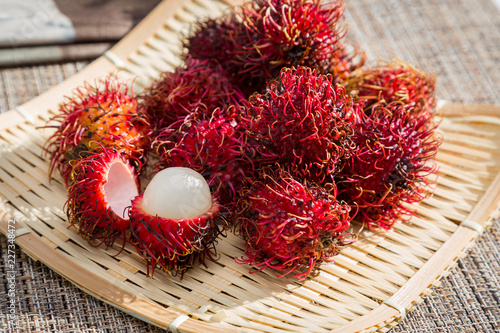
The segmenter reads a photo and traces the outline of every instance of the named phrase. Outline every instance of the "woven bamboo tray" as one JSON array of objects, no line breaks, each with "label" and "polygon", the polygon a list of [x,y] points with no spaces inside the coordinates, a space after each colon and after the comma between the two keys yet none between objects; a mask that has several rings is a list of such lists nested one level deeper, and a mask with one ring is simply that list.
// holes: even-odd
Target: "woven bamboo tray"
[{"label": "woven bamboo tray", "polygon": [[184,332],[358,332],[387,331],[432,289],[487,226],[500,201],[500,108],[495,106],[480,106],[443,103],[440,107],[442,118],[440,127],[444,140],[437,157],[440,170],[434,195],[415,208],[419,213],[409,221],[397,223],[390,232],[362,232],[357,243],[344,249],[332,265],[323,265],[316,273],[305,280],[290,278],[276,278],[277,272],[269,270],[249,275],[249,267],[235,263],[234,258],[243,256],[243,241],[231,234],[218,242],[219,260],[189,271],[182,280],[169,277],[157,270],[153,278],[147,278],[145,264],[130,246],[117,256],[118,249],[94,248],[81,239],[74,228],[69,228],[63,208],[67,193],[60,179],[48,181],[48,161],[42,157],[43,146],[51,131],[39,129],[52,115],[58,104],[76,87],[115,72],[121,79],[134,79],[136,92],[145,87],[162,71],[170,70],[179,63],[180,36],[188,30],[191,23],[200,17],[217,16],[227,7],[237,3],[218,0],[167,0],[162,3],[120,43],[86,68],[55,88],[25,104],[0,116],[0,229],[5,234],[9,234],[9,221],[16,220],[16,243],[31,257],[44,263],[86,292],[128,313],[154,325]]}]

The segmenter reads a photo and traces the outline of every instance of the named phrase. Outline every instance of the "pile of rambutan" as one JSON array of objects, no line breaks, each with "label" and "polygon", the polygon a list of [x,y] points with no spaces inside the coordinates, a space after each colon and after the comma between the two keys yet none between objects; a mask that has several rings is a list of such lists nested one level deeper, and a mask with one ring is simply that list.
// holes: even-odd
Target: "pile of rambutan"
[{"label": "pile of rambutan", "polygon": [[155,82],[138,95],[115,77],[109,77],[101,83],[80,88],[61,107],[48,126],[56,129],[47,142],[51,176],[58,169],[68,189],[67,215],[70,223],[94,245],[131,242],[146,262],[148,275],[158,267],[171,274],[183,274],[190,268],[216,259],[216,244],[226,232],[235,231],[245,242],[245,257],[235,258],[237,262],[253,266],[255,271],[270,269],[302,279],[312,274],[319,265],[331,262],[341,249],[358,239],[351,229],[351,223],[359,223],[368,228],[385,230],[414,213],[407,205],[419,202],[431,194],[429,176],[437,171],[434,158],[440,144],[435,121],[435,78],[414,66],[400,61],[370,67],[362,50],[346,40],[345,6],[342,0],[254,0],[218,18],[198,22],[184,40],[183,65],[170,72],[161,73]]}]

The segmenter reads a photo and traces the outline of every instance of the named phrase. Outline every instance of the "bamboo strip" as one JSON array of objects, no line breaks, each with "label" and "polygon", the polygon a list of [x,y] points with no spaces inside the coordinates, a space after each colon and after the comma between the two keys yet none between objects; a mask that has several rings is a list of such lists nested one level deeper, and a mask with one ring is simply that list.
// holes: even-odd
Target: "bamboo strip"
[{"label": "bamboo strip", "polygon": [[440,110],[440,114],[444,117],[452,118],[453,117],[460,117],[474,115],[483,115],[495,117],[500,117],[500,112],[497,105],[482,105],[464,104],[454,103],[447,101],[441,101]]}]

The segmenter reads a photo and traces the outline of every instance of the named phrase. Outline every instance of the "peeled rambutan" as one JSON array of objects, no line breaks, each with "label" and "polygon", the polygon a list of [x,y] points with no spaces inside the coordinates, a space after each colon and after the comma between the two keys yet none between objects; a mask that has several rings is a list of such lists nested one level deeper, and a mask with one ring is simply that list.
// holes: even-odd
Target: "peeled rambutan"
[{"label": "peeled rambutan", "polygon": [[235,30],[232,35],[234,46],[235,57],[234,61],[240,69],[238,74],[242,80],[243,84],[251,83],[258,90],[264,86],[267,80],[275,78],[283,67],[303,66],[312,67],[323,73],[327,72],[330,61],[340,50],[337,44],[345,33],[346,27],[341,18],[345,8],[343,1],[336,0],[325,3],[320,0],[259,0],[250,2],[243,6],[240,15],[244,28]]},{"label": "peeled rambutan", "polygon": [[237,229],[246,242],[245,249],[246,258],[237,261],[241,263],[255,265],[261,270],[267,268],[273,268],[288,274],[292,272],[297,272],[294,276],[302,279],[307,277],[316,265],[325,262],[332,261],[332,256],[338,254],[340,247],[354,241],[346,232],[350,225],[349,206],[336,200],[334,188],[329,191],[317,186],[305,183],[294,178],[280,167],[264,167],[259,178],[254,179],[238,204],[239,224]]},{"label": "peeled rambutan", "polygon": [[51,118],[49,122],[56,122],[47,126],[57,129],[47,141],[47,152],[50,156],[50,176],[57,168],[68,186],[73,161],[86,156],[93,151],[98,151],[104,148],[114,148],[130,161],[138,170],[144,162],[145,151],[149,144],[150,126],[141,110],[138,102],[128,87],[112,77],[107,77],[102,88],[99,84],[94,87],[88,84],[81,88],[76,89],[72,97],[60,105],[58,114]]},{"label": "peeled rambutan", "polygon": [[90,241],[96,241],[111,246],[118,237],[125,239],[125,233],[129,226],[129,220],[126,208],[131,205],[131,201],[139,194],[139,186],[138,175],[125,157],[115,149],[101,147],[100,152],[89,152],[87,157],[76,160],[71,172],[72,184],[68,189],[68,199],[66,205],[68,219],[71,224],[78,226],[81,236]]},{"label": "peeled rambutan", "polygon": [[304,67],[283,69],[279,77],[268,84],[266,94],[255,94],[251,96],[248,113],[250,117],[245,123],[249,138],[254,141],[255,149],[260,156],[261,160],[267,163],[290,163],[293,172],[303,178],[311,177],[317,181],[322,182],[328,177],[333,176],[336,171],[338,162],[351,148],[351,138],[355,119],[351,96],[347,96],[343,87],[332,83],[332,76],[319,74],[315,70]]},{"label": "peeled rambutan", "polygon": [[350,156],[340,175],[337,177],[340,196],[359,211],[355,217],[369,227],[381,227],[389,230],[395,222],[412,214],[405,204],[418,203],[430,194],[428,176],[436,172],[436,165],[433,161],[441,141],[437,136],[435,130],[437,125],[429,126],[431,115],[415,115],[408,109],[412,107],[396,102],[386,105],[378,105],[373,108],[370,116],[360,113],[353,140],[356,148]]},{"label": "peeled rambutan", "polygon": [[189,168],[175,167],[165,169],[156,174],[148,185],[144,193],[134,199],[129,212],[131,227],[131,241],[135,246],[138,252],[147,262],[148,274],[153,274],[155,267],[159,267],[167,273],[182,274],[188,269],[198,264],[203,264],[206,257],[213,258],[215,253],[214,244],[216,237],[220,234],[218,226],[224,226],[225,221],[219,213],[220,208],[216,198],[211,195],[207,182],[200,174]]},{"label": "peeled rambutan", "polygon": [[210,117],[215,108],[226,108],[232,105],[240,105],[245,96],[232,84],[231,80],[220,66],[212,63],[208,60],[202,60],[188,57],[183,66],[178,68],[173,72],[162,72],[158,80],[142,92],[141,98],[149,117],[150,122],[157,131],[176,123],[181,124],[188,114],[193,118],[205,119]]},{"label": "peeled rambutan", "polygon": [[386,104],[396,101],[410,106],[410,111],[414,113],[427,113],[434,114],[433,110],[436,104],[435,91],[435,77],[430,75],[410,64],[402,61],[395,61],[364,70],[357,71],[347,82],[347,89],[351,94],[356,96],[356,101],[364,101],[364,111],[369,114],[374,105],[379,103]]},{"label": "peeled rambutan", "polygon": [[216,193],[222,203],[230,204],[238,193],[247,170],[251,163],[243,152],[244,146],[244,132],[238,120],[237,108],[231,106],[228,110],[216,109],[210,119],[204,120],[198,120],[187,117],[184,123],[176,130],[166,129],[157,136],[153,144],[159,157],[159,168],[172,167],[188,167],[200,173],[206,178],[214,193]]}]

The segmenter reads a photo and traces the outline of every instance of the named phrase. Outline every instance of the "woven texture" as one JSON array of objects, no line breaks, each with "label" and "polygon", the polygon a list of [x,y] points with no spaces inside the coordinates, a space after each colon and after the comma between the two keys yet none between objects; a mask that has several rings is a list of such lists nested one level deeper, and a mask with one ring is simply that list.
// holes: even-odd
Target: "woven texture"
[{"label": "woven texture", "polygon": [[[437,1],[385,0],[381,1],[355,0],[346,2],[347,8],[346,19],[349,24],[349,34],[367,53],[369,62],[398,58],[415,63],[425,70],[436,74],[438,78],[437,93],[439,98],[464,103],[500,104],[500,71],[498,67],[500,56],[498,45],[500,38],[500,12],[491,0],[473,2],[461,0],[457,1]],[[468,257],[459,261],[457,267],[453,272],[432,295],[391,332],[497,332],[500,328],[500,278],[499,225],[498,220],[492,228],[472,250]]]},{"label": "woven texture", "polygon": [[391,333],[402,332],[498,332],[500,328],[500,308],[499,304],[500,294],[500,221],[497,220],[488,233],[484,234],[480,241],[472,247],[466,258],[459,260],[451,275],[441,281],[443,285],[439,288],[411,313],[407,319],[394,329]]},{"label": "woven texture", "polygon": [[56,85],[85,67],[89,63],[85,62],[70,63],[53,65],[13,68],[0,69],[0,113],[13,109],[17,106],[23,104],[31,99],[47,90],[52,86]]},{"label": "woven texture", "polygon": [[[166,331],[147,324],[124,313],[86,294],[39,262],[35,262],[20,250],[16,249],[16,270],[17,283],[16,287],[20,300],[15,304],[19,315],[19,323],[24,327],[15,331],[20,333],[37,332],[104,332],[108,333],[143,332],[159,333]],[[0,242],[3,256],[0,260],[0,273],[3,279],[7,274],[6,265],[7,241],[3,235]],[[0,308],[0,332],[7,332],[6,312],[5,301]],[[4,280],[0,294],[0,299],[6,299],[5,281]]]},{"label": "woven texture", "polygon": [[[398,57],[418,64],[426,70],[437,73],[438,77],[438,97],[459,102],[478,103],[500,103],[498,93],[499,73],[494,64],[499,62],[500,53],[496,44],[499,39],[500,29],[499,13],[489,0],[469,4],[464,1],[424,1],[417,3],[409,1],[377,1],[347,1],[348,8],[347,19],[350,24],[350,34],[368,54],[370,61]],[[476,331],[493,332],[500,328],[498,277],[499,269],[499,223],[496,222],[471,251],[469,257],[460,261],[452,275],[443,281],[443,285],[404,322],[396,328],[394,332],[471,332]],[[155,332],[160,331],[114,309],[80,291],[42,264],[34,262],[17,251],[18,284],[20,292],[19,312],[24,315],[29,329],[22,332],[49,332]],[[28,100],[82,68],[85,63],[2,70],[0,88],[0,110],[5,111]],[[4,323],[7,304],[1,304],[0,309],[0,324]],[[2,237],[2,254],[6,252],[5,238]],[[443,20],[435,20],[438,13]],[[6,291],[2,289],[3,297]]]},{"label": "woven texture", "polygon": [[491,0],[470,1],[462,0],[425,0],[421,1],[403,0],[383,0],[379,1],[361,0],[347,0],[346,19],[349,25],[349,34],[367,54],[368,60],[372,63],[378,60],[389,60],[393,58],[399,58],[416,64],[423,69],[436,74],[438,78],[437,93],[439,98],[465,103],[500,104],[499,86],[500,82],[500,71],[498,67],[500,60],[500,53],[498,45],[500,38],[500,11]]}]

